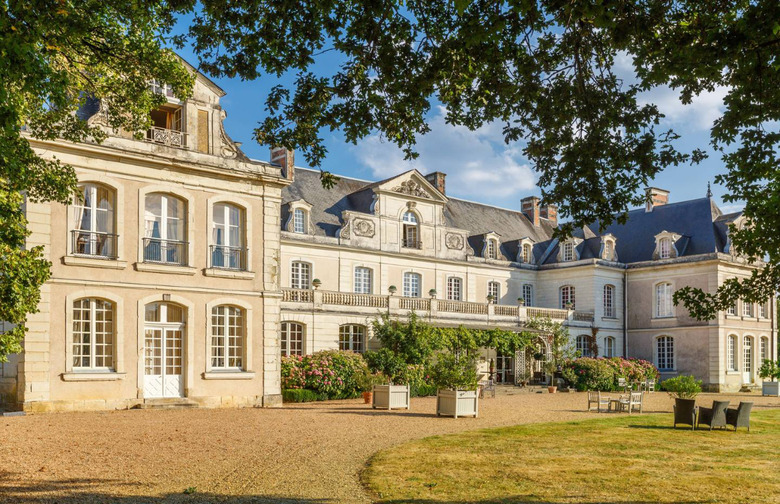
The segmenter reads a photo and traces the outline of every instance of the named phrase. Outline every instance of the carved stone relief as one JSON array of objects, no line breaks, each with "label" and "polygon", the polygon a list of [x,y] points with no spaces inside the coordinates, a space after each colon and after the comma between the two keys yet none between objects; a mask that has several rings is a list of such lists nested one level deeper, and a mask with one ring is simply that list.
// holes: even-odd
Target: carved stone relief
[{"label": "carved stone relief", "polygon": [[413,180],[409,180],[402,183],[398,186],[392,189],[395,192],[401,193],[424,198],[431,199],[431,195],[421,187],[418,183]]},{"label": "carved stone relief", "polygon": [[371,221],[360,219],[354,221],[353,225],[354,227],[354,232],[356,236],[373,237],[375,234],[374,224]]},{"label": "carved stone relief", "polygon": [[453,233],[447,233],[445,238],[445,242],[448,249],[458,250],[462,250],[464,245],[464,240],[462,235]]}]

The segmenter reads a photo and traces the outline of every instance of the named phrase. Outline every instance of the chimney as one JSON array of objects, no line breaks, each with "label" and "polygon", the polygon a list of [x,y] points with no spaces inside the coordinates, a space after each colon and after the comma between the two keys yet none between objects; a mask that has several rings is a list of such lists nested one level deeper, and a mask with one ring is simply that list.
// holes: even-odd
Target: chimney
[{"label": "chimney", "polygon": [[521,209],[522,213],[526,215],[532,222],[535,227],[538,227],[540,224],[539,198],[535,196],[524,198],[521,201]]},{"label": "chimney", "polygon": [[558,222],[557,215],[557,205],[548,204],[546,205],[542,205],[540,209],[540,216],[547,219],[551,221],[553,227],[557,227]]},{"label": "chimney", "polygon": [[425,175],[425,177],[438,191],[444,195],[446,195],[445,188],[445,183],[446,173],[436,171],[429,174]]},{"label": "chimney", "polygon": [[652,212],[653,208],[658,206],[662,206],[668,204],[670,191],[653,187],[648,187],[646,190],[646,205],[645,212]]},{"label": "chimney", "polygon": [[293,180],[294,172],[294,150],[289,150],[283,147],[271,147],[270,152],[271,163],[281,166],[283,177],[289,180]]}]

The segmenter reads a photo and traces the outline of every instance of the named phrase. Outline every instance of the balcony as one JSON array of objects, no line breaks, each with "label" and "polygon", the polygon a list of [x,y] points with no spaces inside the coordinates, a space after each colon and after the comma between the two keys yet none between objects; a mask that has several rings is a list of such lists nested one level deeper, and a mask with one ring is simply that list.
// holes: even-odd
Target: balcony
[{"label": "balcony", "polygon": [[71,230],[71,253],[74,255],[91,257],[100,259],[113,260],[117,258],[117,235],[108,233],[79,230]]},{"label": "balcony", "polygon": [[154,126],[152,126],[147,132],[146,137],[146,141],[157,144],[164,145],[171,147],[182,148],[187,149],[187,133],[178,130],[170,129]]},{"label": "balcony", "polygon": [[144,262],[180,266],[186,266],[188,263],[188,242],[171,240],[165,240],[158,238],[148,238],[143,238]]},{"label": "balcony", "polygon": [[237,247],[221,245],[210,245],[211,268],[246,271],[247,267],[246,268],[247,249],[242,247]]},{"label": "balcony", "polygon": [[402,240],[402,247],[405,248],[421,250],[422,246],[421,240],[413,238],[404,237]]},{"label": "balcony", "polygon": [[305,289],[282,289],[282,309],[287,311],[348,313],[368,316],[377,315],[380,311],[399,316],[406,316],[412,311],[440,325],[503,326],[516,327],[529,318],[543,317],[573,325],[589,326],[594,319],[594,313],[568,310],[445,300],[378,295],[348,293]]}]

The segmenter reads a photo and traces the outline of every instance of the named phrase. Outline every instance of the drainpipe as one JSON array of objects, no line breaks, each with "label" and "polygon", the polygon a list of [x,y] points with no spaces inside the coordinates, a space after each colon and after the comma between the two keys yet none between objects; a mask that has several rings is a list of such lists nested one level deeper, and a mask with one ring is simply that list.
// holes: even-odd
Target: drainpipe
[{"label": "drainpipe", "polygon": [[623,309],[623,357],[628,359],[628,350],[627,327],[627,306],[628,302],[627,289],[627,271],[625,271],[623,279],[623,292],[624,296]]}]

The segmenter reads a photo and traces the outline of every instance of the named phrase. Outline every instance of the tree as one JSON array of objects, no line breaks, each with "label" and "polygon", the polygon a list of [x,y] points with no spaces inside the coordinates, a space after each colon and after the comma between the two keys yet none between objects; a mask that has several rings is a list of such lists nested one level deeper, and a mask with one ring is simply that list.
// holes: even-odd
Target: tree
[{"label": "tree", "polygon": [[[321,131],[340,128],[351,143],[376,130],[414,157],[415,139],[428,131],[426,116],[432,104],[443,104],[448,123],[475,128],[490,122],[502,122],[506,142],[518,142],[539,173],[544,201],[559,205],[560,215],[572,219],[560,229],[562,236],[583,225],[605,226],[616,219],[623,223],[628,208],[644,203],[643,186],[663,168],[701,160],[704,154],[697,148],[685,153],[676,149],[678,135],[659,126],[662,115],[656,106],[639,102],[639,93],[664,84],[678,90],[684,104],[703,91],[726,87],[725,111],[711,130],[711,147],[722,155],[725,170],[716,180],[727,188],[726,202],[743,200],[750,225],[732,232],[732,243],[750,260],[768,258],[768,265],[745,281],[729,280],[715,293],[683,288],[674,297],[698,317],[708,319],[740,297],[750,301],[764,300],[780,286],[780,176],[777,149],[780,138],[780,66],[776,60],[780,43],[780,4],[770,0],[604,0],[597,2],[451,0],[447,2],[409,1],[253,2],[251,10],[242,2],[203,0],[187,35],[177,41],[192,40],[202,68],[214,75],[249,79],[295,73],[295,85],[275,87],[266,100],[269,114],[254,132],[258,142],[302,149],[309,163],[317,166],[326,154]],[[623,80],[616,70],[616,58],[626,55],[631,61],[637,79]],[[323,172],[325,185],[335,181]]]},{"label": "tree", "polygon": [[40,158],[31,147],[29,138],[48,140],[59,138],[75,142],[101,142],[107,133],[82,121],[75,111],[88,100],[101,99],[110,127],[142,132],[148,127],[150,110],[165,99],[150,92],[149,81],[155,79],[169,83],[179,97],[190,96],[193,78],[173,52],[165,47],[164,35],[173,23],[174,6],[162,1],[136,2],[127,0],[15,1],[0,2],[0,164],[0,320],[12,323],[14,328],[0,336],[0,362],[5,362],[7,354],[20,352],[28,314],[37,311],[41,286],[49,277],[49,262],[44,259],[41,247],[25,249],[25,239],[29,234],[23,206],[25,198],[31,202],[50,201],[68,204],[74,196],[77,182],[73,169],[55,159]]}]

